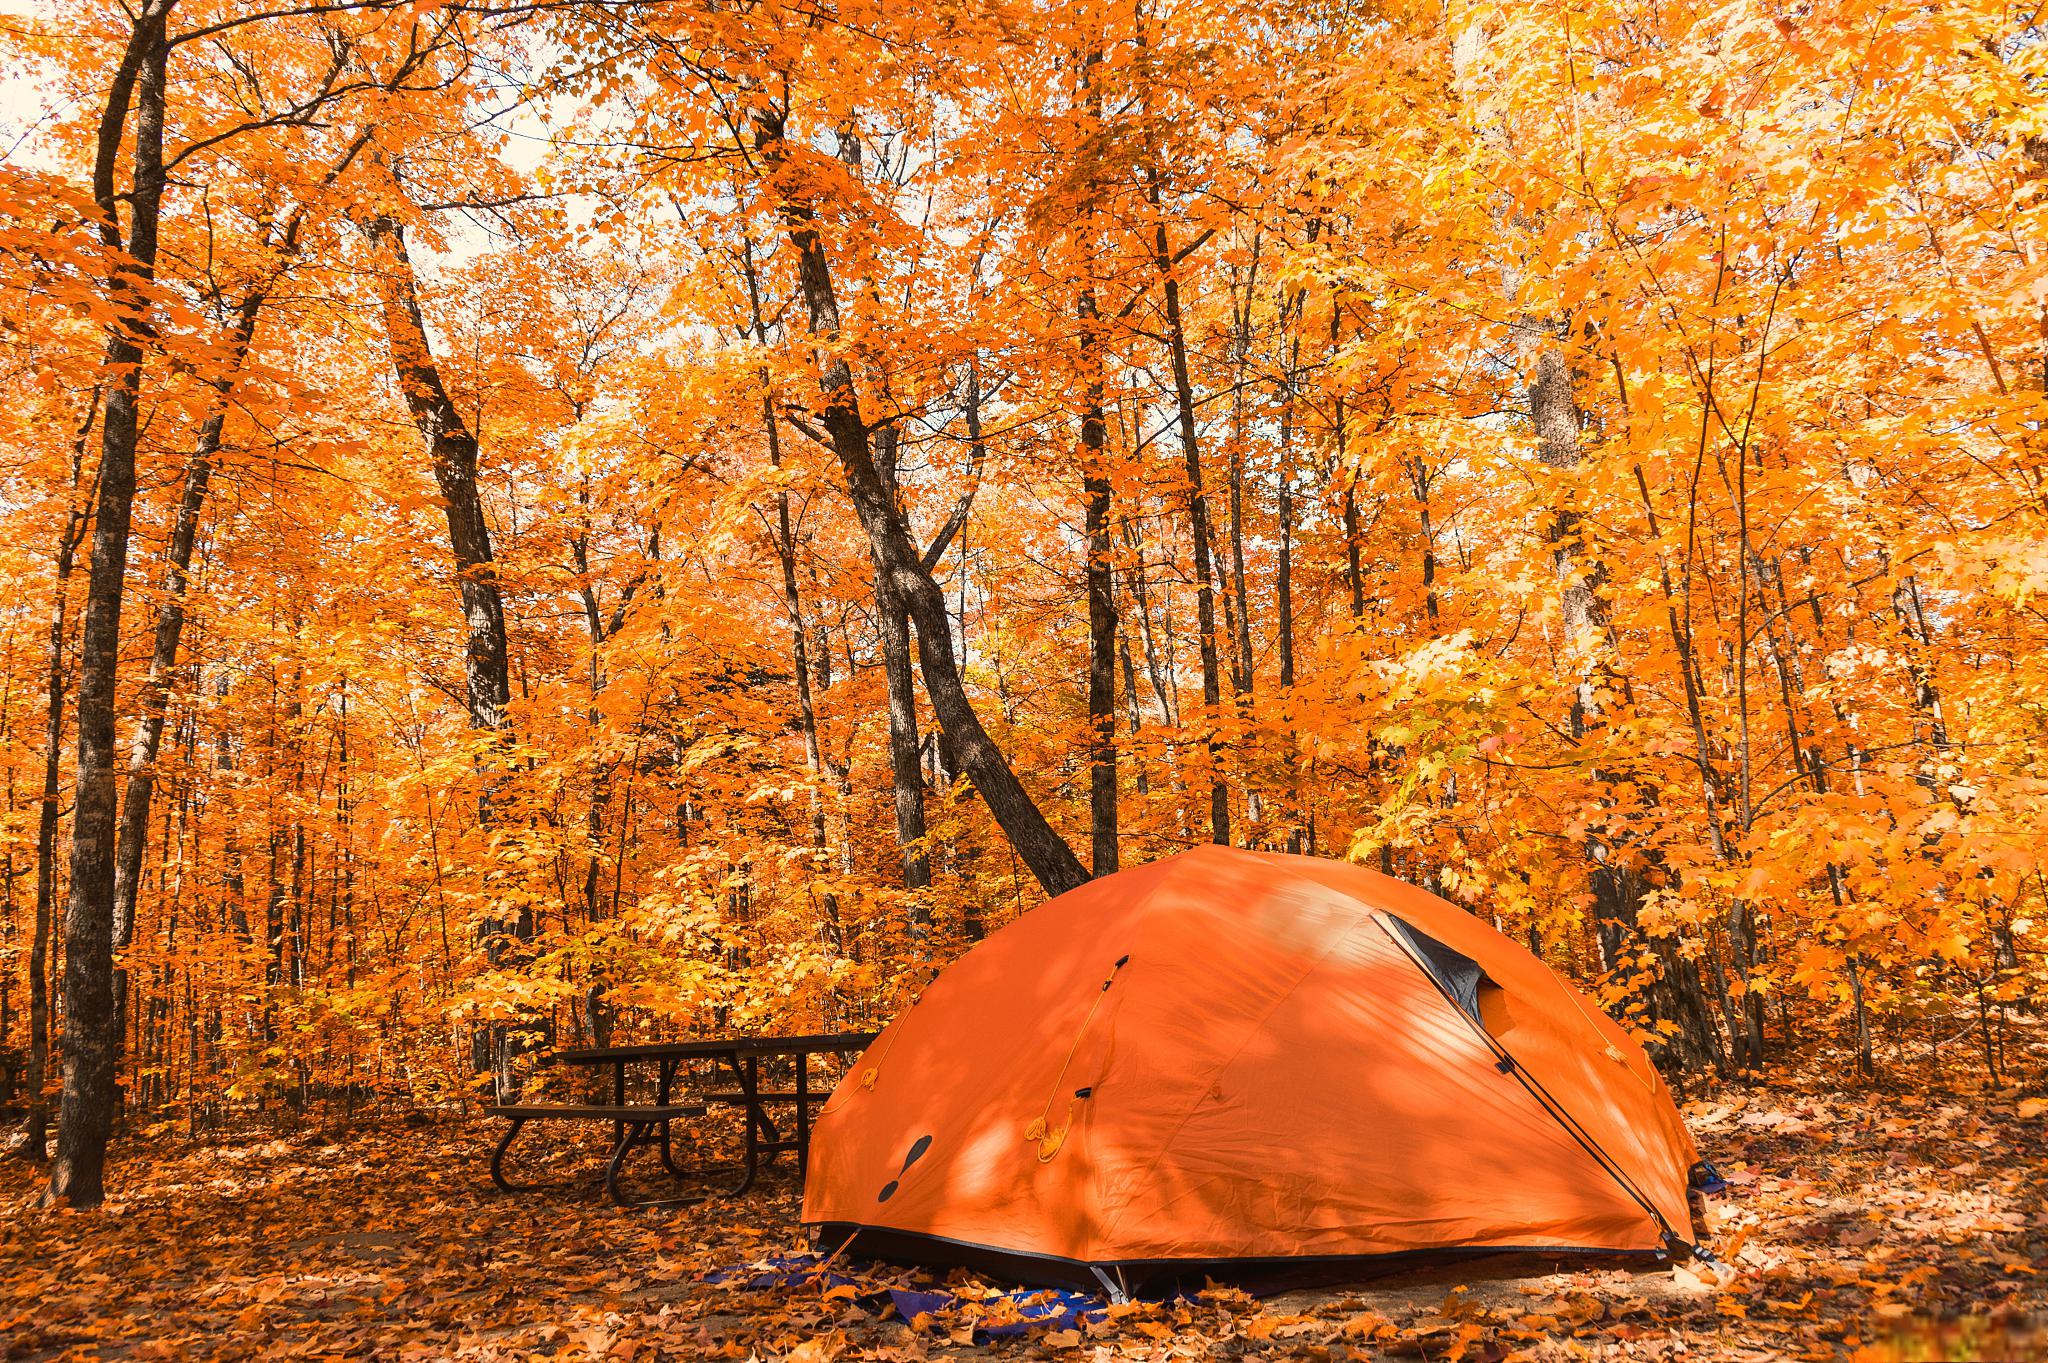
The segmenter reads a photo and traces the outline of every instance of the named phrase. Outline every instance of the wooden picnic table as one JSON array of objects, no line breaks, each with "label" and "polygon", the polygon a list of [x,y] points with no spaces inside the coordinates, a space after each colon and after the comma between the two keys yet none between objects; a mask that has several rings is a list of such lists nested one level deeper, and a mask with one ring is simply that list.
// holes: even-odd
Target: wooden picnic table
[{"label": "wooden picnic table", "polygon": [[[770,1162],[782,1151],[795,1154],[800,1173],[807,1163],[813,1104],[822,1103],[831,1091],[810,1088],[810,1057],[819,1054],[854,1054],[865,1050],[878,1035],[869,1031],[787,1036],[729,1037],[559,1050],[542,1063],[613,1069],[612,1100],[609,1104],[506,1104],[488,1110],[511,1123],[490,1162],[493,1181],[505,1191],[521,1190],[502,1175],[503,1156],[524,1124],[538,1120],[611,1122],[615,1141],[605,1176],[606,1189],[620,1205],[672,1205],[698,1201],[721,1192],[738,1196],[752,1187],[764,1155]],[[712,1105],[744,1108],[745,1154],[738,1166],[678,1167],[668,1133],[671,1120],[704,1115]],[[619,1169],[634,1149],[657,1145],[663,1165],[678,1180],[732,1172],[739,1178],[734,1185],[684,1197],[653,1199],[628,1197],[619,1186]],[[716,1083],[721,1068],[729,1073],[732,1088],[709,1088],[687,1096],[676,1093],[676,1078],[685,1065],[706,1062]],[[637,1066],[653,1067],[656,1093],[652,1103],[627,1102],[628,1070]],[[761,1086],[761,1063],[781,1059],[793,1061],[794,1088],[768,1091]],[[785,1136],[768,1108],[793,1105],[793,1134]]]}]

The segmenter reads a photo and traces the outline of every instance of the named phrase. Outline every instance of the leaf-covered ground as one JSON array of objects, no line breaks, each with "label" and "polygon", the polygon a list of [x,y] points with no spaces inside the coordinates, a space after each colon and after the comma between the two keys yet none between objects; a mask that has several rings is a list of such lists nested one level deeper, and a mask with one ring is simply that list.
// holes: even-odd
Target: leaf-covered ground
[{"label": "leaf-covered ground", "polygon": [[[705,1272],[803,1251],[795,1185],[784,1173],[747,1198],[676,1210],[618,1211],[594,1189],[594,1145],[565,1155],[547,1192],[498,1195],[483,1174],[494,1123],[406,1124],[254,1136],[238,1144],[121,1141],[111,1173],[114,1201],[98,1215],[40,1211],[38,1173],[12,1161],[0,1168],[0,1355],[8,1359],[107,1358],[587,1359],[932,1360],[942,1359],[1409,1358],[1415,1359],[2048,1357],[2048,1105],[2013,1091],[1960,1097],[1910,1092],[1852,1096],[1782,1080],[1752,1087],[1725,1086],[1687,1109],[1701,1145],[1734,1185],[1714,1206],[1715,1244],[1732,1273],[1499,1258],[1259,1301],[1225,1288],[1191,1300],[1119,1308],[1098,1324],[976,1344],[973,1309],[907,1323],[846,1287],[745,1288],[707,1283]],[[852,1265],[862,1282],[903,1281],[902,1271]]]}]

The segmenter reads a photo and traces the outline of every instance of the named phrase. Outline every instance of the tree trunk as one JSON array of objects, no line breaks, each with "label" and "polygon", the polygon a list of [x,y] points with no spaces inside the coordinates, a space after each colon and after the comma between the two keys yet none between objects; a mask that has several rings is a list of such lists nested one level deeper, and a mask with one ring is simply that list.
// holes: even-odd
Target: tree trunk
[{"label": "tree trunk", "polygon": [[78,739],[70,890],[66,910],[64,1078],[57,1147],[46,1199],[86,1209],[102,1202],[104,1154],[118,1105],[115,1060],[119,1040],[113,1008],[113,894],[116,808],[115,731],[120,624],[136,471],[143,346],[165,176],[163,160],[168,0],[154,0],[137,18],[101,124],[94,185],[108,247],[121,248],[118,208],[111,182],[132,86],[136,109],[127,255],[110,282],[117,313],[105,347],[109,381],[102,424],[101,465],[78,669]]},{"label": "tree trunk", "polygon": [[[904,889],[916,891],[929,887],[930,876],[920,739],[915,698],[915,681],[908,610],[891,575],[878,559],[873,564],[877,625],[884,665],[894,815]],[[892,503],[901,506],[896,481],[896,454],[900,432],[887,425],[871,433],[876,462]],[[929,927],[929,908],[919,898],[910,907],[909,927],[915,937]]]},{"label": "tree trunk", "polygon": [[[1356,497],[1356,477],[1349,460],[1347,446],[1346,406],[1341,390],[1333,390],[1333,436],[1337,479],[1341,480],[1341,521],[1344,534],[1347,582],[1350,600],[1350,614],[1355,621],[1363,618],[1364,598],[1362,567],[1361,528]],[[1341,348],[1341,306],[1332,298],[1330,335],[1332,356]]]},{"label": "tree trunk", "polygon": [[1223,778],[1220,721],[1221,690],[1208,504],[1205,492],[1177,273],[1162,212],[1158,171],[1147,166],[1147,194],[1154,216],[1154,263],[1161,280],[1181,446],[1184,460],[1197,596],[1197,619],[1209,761],[1211,841],[1228,846],[1231,840],[1229,790]]},{"label": "tree trunk", "polygon": [[[918,655],[927,695],[961,765],[1019,855],[1048,893],[1057,894],[1085,883],[1088,874],[1018,780],[1004,753],[985,729],[968,696],[955,659],[948,609],[941,592],[910,540],[904,518],[873,455],[870,428],[862,416],[852,370],[844,358],[828,349],[821,353],[819,377],[823,407],[820,417],[869,542],[878,575],[888,578],[916,627]],[[840,316],[829,263],[810,205],[786,196],[779,206],[797,262],[812,334],[829,341],[840,333]],[[780,170],[788,156],[780,113],[764,108],[754,114],[755,143],[771,173]]]},{"label": "tree trunk", "polygon": [[[190,564],[210,480],[221,445],[234,378],[247,353],[264,299],[262,291],[252,291],[238,308],[229,340],[229,356],[223,376],[214,382],[215,395],[187,464],[180,500],[166,552],[163,579],[164,601],[155,624],[151,659],[142,692],[142,716],[130,749],[126,783],[120,808],[114,886],[114,949],[125,950],[132,940],[142,861],[155,782],[155,767],[165,723],[168,693],[183,631]],[[118,969],[115,982],[116,1034],[126,1013],[127,972]]]},{"label": "tree trunk", "polygon": [[1299,371],[1299,335],[1290,342],[1287,363],[1282,375],[1277,501],[1276,628],[1278,639],[1278,683],[1283,696],[1283,714],[1287,729],[1284,752],[1289,791],[1287,852],[1298,854],[1303,851],[1304,825],[1292,694],[1296,679],[1292,574],[1294,519],[1293,484],[1293,447],[1295,400]]},{"label": "tree trunk", "polygon": [[[1118,625],[1111,560],[1111,488],[1106,461],[1107,436],[1101,324],[1096,289],[1098,242],[1093,218],[1097,185],[1090,181],[1080,228],[1085,282],[1076,304],[1085,390],[1080,424],[1089,637],[1087,701],[1090,765],[1091,868],[1096,877],[1116,872],[1119,865],[1118,746],[1116,734],[1116,661]],[[1093,129],[1101,130],[1103,93],[1094,73],[1101,60],[1100,50],[1090,50],[1081,61],[1082,101]]]},{"label": "tree trunk", "polygon": [[1247,434],[1247,416],[1245,398],[1246,376],[1252,342],[1253,303],[1257,293],[1261,237],[1255,232],[1236,326],[1232,410],[1233,433],[1228,470],[1229,485],[1232,592],[1237,602],[1233,672],[1234,689],[1242,696],[1249,696],[1254,688],[1254,665],[1244,537],[1244,457]]},{"label": "tree trunk", "polygon": [[1425,616],[1433,633],[1441,616],[1436,588],[1437,559],[1434,550],[1434,536],[1430,495],[1435,476],[1429,468],[1425,458],[1419,456],[1407,462],[1417,501],[1419,528],[1420,579],[1424,590]]},{"label": "tree trunk", "polygon": [[[1090,767],[1091,868],[1096,877],[1113,873],[1120,867],[1120,826],[1116,700],[1116,669],[1119,632],[1111,558],[1112,487],[1106,460],[1107,436],[1102,326],[1097,290],[1101,244],[1095,222],[1101,186],[1099,176],[1092,167],[1085,186],[1077,237],[1083,283],[1075,305],[1084,393],[1080,425],[1086,561],[1085,577],[1089,635],[1087,697]],[[1103,90],[1097,73],[1103,59],[1099,29],[1079,61],[1079,102],[1087,114],[1088,137],[1100,138],[1103,130]]]},{"label": "tree trunk", "polygon": [[[1583,736],[1594,696],[1595,677],[1604,667],[1607,621],[1595,590],[1604,578],[1604,566],[1586,552],[1580,538],[1581,519],[1575,507],[1567,505],[1555,509],[1547,535],[1554,569],[1561,583],[1560,614],[1567,655],[1584,661],[1575,687],[1571,719],[1573,736]],[[1538,455],[1546,465],[1569,475],[1580,463],[1581,414],[1573,391],[1569,364],[1557,346],[1545,346],[1536,357],[1536,373],[1528,394],[1532,423],[1539,440]]]},{"label": "tree trunk", "polygon": [[[29,1004],[30,1044],[25,1074],[27,1107],[18,1153],[37,1162],[47,1157],[48,1104],[46,1094],[51,1041],[50,980],[49,956],[56,916],[56,843],[61,813],[61,768],[67,679],[64,661],[69,591],[77,550],[91,522],[89,492],[84,503],[71,504],[55,557],[55,581],[47,649],[44,765],[36,845],[36,896],[29,961]],[[99,414],[101,390],[95,386],[73,444],[73,495],[82,481],[85,446]]]},{"label": "tree trunk", "polygon": [[416,428],[428,445],[432,471],[442,496],[451,547],[458,572],[461,605],[466,626],[465,665],[468,710],[473,728],[500,731],[506,726],[510,695],[507,631],[488,527],[476,479],[479,446],[446,392],[428,342],[403,228],[393,217],[380,214],[366,228],[384,260],[378,283],[392,366]]},{"label": "tree trunk", "polygon": [[[380,255],[379,292],[391,363],[412,420],[428,448],[432,471],[442,496],[466,629],[465,664],[467,707],[472,730],[502,737],[509,731],[510,684],[507,627],[484,508],[476,480],[479,446],[445,389],[427,338],[402,225],[390,215],[379,215],[365,223],[365,232]],[[511,1063],[523,1045],[517,1032],[501,1023],[489,1027],[488,1061],[501,1102],[517,1092]],[[495,969],[508,959],[508,936],[519,941],[531,936],[531,918],[522,912],[508,919],[490,918],[480,925],[487,963]],[[491,820],[490,779],[487,775],[479,816],[487,826]]]},{"label": "tree trunk", "polygon": [[[1604,575],[1603,565],[1582,544],[1575,490],[1569,490],[1554,511],[1545,535],[1560,588],[1562,652],[1574,672],[1566,731],[1574,745],[1584,745],[1589,729],[1599,727],[1596,700],[1599,679],[1608,674],[1607,622],[1594,588]],[[1593,898],[1595,934],[1604,970],[1615,971],[1639,935],[1637,919],[1648,882],[1628,860],[1627,849],[1617,845],[1600,829],[1596,815],[1584,846]],[[1538,439],[1538,455],[1545,465],[1569,476],[1580,466],[1582,414],[1572,387],[1571,365],[1557,345],[1544,345],[1535,356],[1535,373],[1527,394],[1532,425]],[[1606,775],[1596,766],[1588,774],[1596,788],[1606,783]],[[1654,1006],[1657,996],[1654,988],[1647,991]]]},{"label": "tree trunk", "polygon": [[[1593,818],[1585,844],[1596,931],[1603,969],[1618,970],[1631,953],[1647,963],[1640,983],[1652,1019],[1671,1023],[1679,1030],[1652,1050],[1679,1064],[1702,1063],[1719,1054],[1719,1043],[1705,1006],[1696,964],[1686,959],[1670,938],[1647,939],[1639,923],[1642,904],[1652,885],[1644,863],[1610,828],[1635,823],[1644,799],[1637,782],[1611,777],[1595,766],[1588,774],[1596,786],[1611,786],[1610,807],[1627,800],[1633,808],[1617,808],[1610,824]],[[1614,685],[1612,628],[1597,589],[1607,579],[1603,561],[1583,541],[1581,514],[1569,498],[1555,510],[1545,534],[1560,585],[1560,613],[1565,655],[1575,671],[1566,729],[1573,742],[1582,744],[1605,723],[1599,711],[1601,693]],[[1570,362],[1556,345],[1539,350],[1528,398],[1540,459],[1548,466],[1570,475],[1582,463],[1581,410],[1574,395]]]},{"label": "tree trunk", "polygon": [[1119,826],[1116,721],[1116,655],[1118,628],[1111,564],[1111,488],[1106,469],[1106,429],[1099,315],[1093,284],[1082,291],[1077,307],[1087,385],[1081,427],[1087,553],[1086,584],[1089,630],[1089,657],[1087,703],[1089,726],[1092,871],[1097,876],[1113,873],[1119,866]]}]

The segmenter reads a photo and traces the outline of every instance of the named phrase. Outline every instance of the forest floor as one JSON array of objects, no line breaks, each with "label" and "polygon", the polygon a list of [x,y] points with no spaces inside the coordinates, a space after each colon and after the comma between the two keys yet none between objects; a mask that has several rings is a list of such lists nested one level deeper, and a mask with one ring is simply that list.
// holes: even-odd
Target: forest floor
[{"label": "forest floor", "polygon": [[1173,1302],[1120,1307],[1096,1323],[977,1343],[973,1305],[906,1322],[864,1289],[906,1280],[901,1270],[841,1264],[861,1285],[751,1288],[706,1280],[706,1273],[803,1252],[794,1181],[781,1173],[748,1198],[669,1210],[620,1211],[592,1186],[594,1148],[561,1165],[551,1190],[506,1198],[484,1176],[495,1122],[388,1122],[199,1144],[164,1138],[116,1143],[107,1208],[91,1215],[38,1209],[39,1172],[21,1162],[0,1161],[0,1358],[507,1360],[880,1360],[1285,1358],[1327,1363],[1375,1357],[1498,1363],[1503,1359],[2048,1358],[2048,1103],[2013,1089],[1961,1095],[1934,1092],[1844,1093],[1782,1076],[1753,1086],[1722,1085],[1686,1108],[1700,1145],[1732,1184],[1714,1204],[1712,1245],[1729,1266],[1723,1272],[1503,1257],[1260,1301],[1228,1288]]}]

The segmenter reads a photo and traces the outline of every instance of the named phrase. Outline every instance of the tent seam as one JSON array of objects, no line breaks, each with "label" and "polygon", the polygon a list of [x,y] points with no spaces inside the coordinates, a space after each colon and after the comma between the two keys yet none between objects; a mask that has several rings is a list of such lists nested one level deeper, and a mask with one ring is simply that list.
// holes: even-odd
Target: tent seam
[{"label": "tent seam", "polygon": [[[1229,1068],[1249,1045],[1263,1033],[1272,1016],[1333,953],[1371,920],[1356,921],[1331,941],[1284,991],[1276,997],[1249,1030],[1238,1046],[1205,1076],[1205,1081],[1150,1163],[1145,1166],[1140,1184],[1149,1182],[1158,1165],[1171,1150],[1188,1122],[1205,1099],[1217,1076]],[[1101,1236],[1105,1242],[1114,1234],[1131,1203],[1129,1198],[1118,1208],[1115,1218],[1104,1226]]]},{"label": "tent seam", "polygon": [[[1161,868],[1153,883],[1132,906],[1125,961],[1143,966],[1145,958],[1141,950],[1144,916],[1152,907],[1154,902],[1165,890],[1170,879],[1163,868],[1200,850],[1199,845],[1147,864],[1143,869]],[[1104,1044],[1113,1051],[1116,1034],[1116,1024],[1122,1008],[1122,998],[1120,994],[1103,1026]],[[1099,1170],[1091,1164],[1089,1176],[1091,1190],[1099,1200]],[[1112,969],[1112,979],[1124,968],[1120,965]],[[1091,1006],[1100,1005],[1099,993]],[[1054,1085],[1056,1097],[1059,1080]]]},{"label": "tent seam", "polygon": [[1551,1117],[1616,1185],[1649,1216],[1663,1234],[1684,1244],[1662,1213],[1618,1160],[1601,1146],[1560,1101],[1556,1099],[1484,1025],[1470,1019],[1445,990],[1443,986],[1410,948],[1402,944],[1376,913],[1371,918],[1405,959],[1435,987],[1439,996],[1455,1015],[1465,1020],[1493,1054],[1509,1067],[1508,1071],[1535,1100],[1538,1108]]}]

